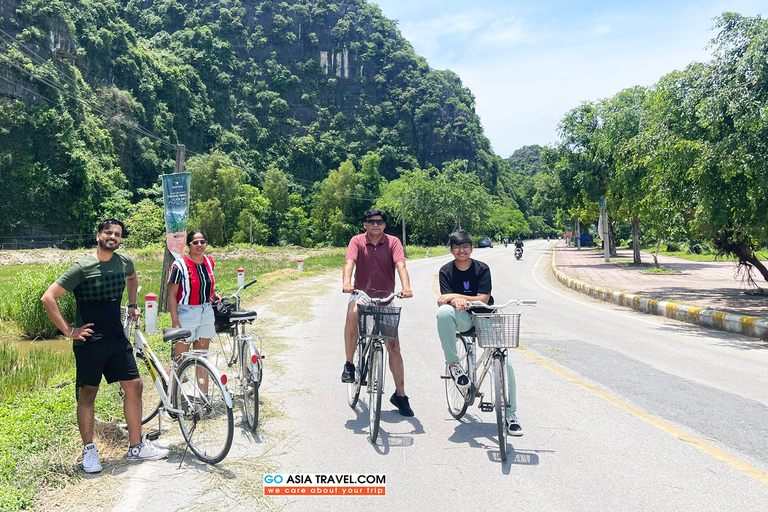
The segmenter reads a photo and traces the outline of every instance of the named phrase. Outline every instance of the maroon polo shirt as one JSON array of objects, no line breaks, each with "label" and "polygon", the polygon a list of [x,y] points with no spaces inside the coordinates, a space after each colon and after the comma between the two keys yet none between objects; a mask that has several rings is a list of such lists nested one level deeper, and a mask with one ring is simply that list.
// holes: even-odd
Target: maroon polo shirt
[{"label": "maroon polo shirt", "polygon": [[[395,270],[397,262],[406,261],[401,242],[398,238],[384,234],[378,244],[374,246],[367,234],[363,233],[352,238],[347,248],[346,259],[354,261],[356,265],[354,287],[365,291],[372,297],[385,297],[395,290]],[[381,290],[373,294],[373,290]]]}]

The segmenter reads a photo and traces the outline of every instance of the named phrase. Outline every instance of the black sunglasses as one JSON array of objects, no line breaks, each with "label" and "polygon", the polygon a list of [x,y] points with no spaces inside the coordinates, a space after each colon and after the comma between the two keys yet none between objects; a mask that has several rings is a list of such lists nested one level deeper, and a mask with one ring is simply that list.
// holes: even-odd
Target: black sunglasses
[{"label": "black sunglasses", "polygon": [[207,244],[207,241],[205,240],[195,240],[190,242],[191,245],[203,245]]},{"label": "black sunglasses", "polygon": [[382,219],[377,219],[373,220],[366,220],[365,222],[372,225],[381,225],[385,224],[385,221]]}]

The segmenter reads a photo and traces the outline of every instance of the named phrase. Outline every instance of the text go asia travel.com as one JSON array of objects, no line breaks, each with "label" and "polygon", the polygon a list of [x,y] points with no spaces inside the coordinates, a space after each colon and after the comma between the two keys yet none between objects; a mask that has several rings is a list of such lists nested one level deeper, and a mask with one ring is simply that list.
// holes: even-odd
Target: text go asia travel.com
[{"label": "text go asia travel.com", "polygon": [[333,496],[347,496],[351,495],[364,496],[386,496],[386,476],[382,474],[268,474],[264,476],[263,492],[264,496],[281,496],[285,495],[296,496],[316,496],[320,495]]}]

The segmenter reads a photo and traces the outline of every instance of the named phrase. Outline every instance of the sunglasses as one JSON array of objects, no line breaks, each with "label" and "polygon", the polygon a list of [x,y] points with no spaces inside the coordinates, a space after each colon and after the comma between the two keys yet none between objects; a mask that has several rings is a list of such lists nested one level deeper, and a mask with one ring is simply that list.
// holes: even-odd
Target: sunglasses
[{"label": "sunglasses", "polygon": [[371,225],[384,225],[386,221],[382,220],[366,220],[365,222]]},{"label": "sunglasses", "polygon": [[207,241],[205,240],[195,240],[190,242],[191,245],[203,245],[207,244]]}]

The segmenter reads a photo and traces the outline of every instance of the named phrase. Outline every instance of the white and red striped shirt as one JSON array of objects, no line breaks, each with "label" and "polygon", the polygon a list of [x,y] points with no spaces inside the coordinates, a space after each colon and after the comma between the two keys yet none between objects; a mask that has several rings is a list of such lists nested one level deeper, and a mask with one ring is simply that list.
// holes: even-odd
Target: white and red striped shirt
[{"label": "white and red striped shirt", "polygon": [[192,261],[187,255],[183,255],[183,257],[175,261],[170,270],[169,283],[180,284],[177,294],[177,303],[181,305],[199,305],[210,302],[214,287],[214,262],[212,258],[208,256],[203,256],[204,259],[202,263],[198,264]]}]

